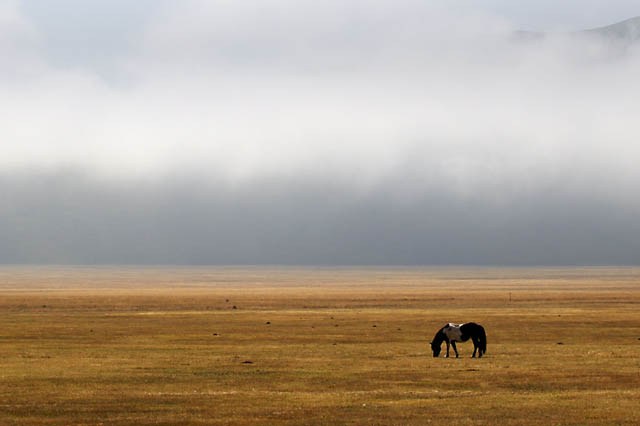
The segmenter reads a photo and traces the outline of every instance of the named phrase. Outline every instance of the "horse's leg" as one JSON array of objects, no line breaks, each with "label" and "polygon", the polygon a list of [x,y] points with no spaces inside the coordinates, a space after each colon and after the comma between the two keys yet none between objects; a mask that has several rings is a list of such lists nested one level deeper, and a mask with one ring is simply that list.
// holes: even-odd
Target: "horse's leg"
[{"label": "horse's leg", "polygon": [[446,359],[447,357],[448,359],[449,355],[450,344],[448,340],[444,342],[446,342],[447,350],[447,352],[445,356]]},{"label": "horse's leg", "polygon": [[453,342],[452,340],[451,344],[455,352],[456,356],[456,358],[459,358],[459,353],[458,355],[457,348],[454,340]]},{"label": "horse's leg", "polygon": [[474,346],[474,350],[472,356],[472,358],[474,358],[476,357],[476,353],[478,349],[478,345],[476,340],[475,337],[472,341]]}]

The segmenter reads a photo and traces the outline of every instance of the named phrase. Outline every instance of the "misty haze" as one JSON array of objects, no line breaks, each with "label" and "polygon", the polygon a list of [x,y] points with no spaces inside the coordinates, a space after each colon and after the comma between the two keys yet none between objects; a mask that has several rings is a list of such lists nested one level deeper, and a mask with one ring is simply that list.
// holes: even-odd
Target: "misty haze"
[{"label": "misty haze", "polygon": [[[638,100],[640,96],[640,18],[624,16],[543,25],[543,19],[495,13],[501,6],[471,8],[454,1],[449,8],[433,2],[280,1],[263,8],[260,2],[140,2],[133,6],[117,3],[112,10],[101,4],[65,0],[63,10],[39,1],[4,1],[0,7],[0,52],[4,66],[0,72],[0,204],[0,261],[6,263],[117,264],[374,264],[551,265],[638,264],[640,249],[640,190]],[[115,12],[129,6],[124,21]]]}]

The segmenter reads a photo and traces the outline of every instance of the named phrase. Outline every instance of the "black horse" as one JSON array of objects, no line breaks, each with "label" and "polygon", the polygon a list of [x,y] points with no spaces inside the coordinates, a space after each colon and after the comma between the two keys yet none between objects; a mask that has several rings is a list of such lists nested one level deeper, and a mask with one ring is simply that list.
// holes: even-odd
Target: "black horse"
[{"label": "black horse", "polygon": [[431,348],[433,352],[433,357],[438,357],[441,351],[441,345],[443,341],[447,343],[447,352],[445,357],[449,357],[449,351],[450,345],[453,346],[457,359],[459,357],[455,342],[465,342],[470,339],[473,341],[474,347],[472,358],[475,358],[477,352],[480,359],[486,352],[486,345],[487,341],[485,331],[482,326],[472,322],[462,324],[456,324],[450,323],[446,325],[437,332],[431,344]]}]

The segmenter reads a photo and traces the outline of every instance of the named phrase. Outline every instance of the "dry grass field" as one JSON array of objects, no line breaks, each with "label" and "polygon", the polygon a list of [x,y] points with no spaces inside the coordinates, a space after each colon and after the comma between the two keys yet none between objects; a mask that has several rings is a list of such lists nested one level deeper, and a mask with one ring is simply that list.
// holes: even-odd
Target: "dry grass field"
[{"label": "dry grass field", "polygon": [[[132,424],[458,424],[640,424],[640,269],[626,268],[487,269],[407,268],[115,268],[1,267],[0,272],[0,425]],[[427,345],[438,328],[449,322],[474,321],[486,326],[489,351],[484,359],[471,359],[472,343],[458,344],[461,358],[433,358]]]}]

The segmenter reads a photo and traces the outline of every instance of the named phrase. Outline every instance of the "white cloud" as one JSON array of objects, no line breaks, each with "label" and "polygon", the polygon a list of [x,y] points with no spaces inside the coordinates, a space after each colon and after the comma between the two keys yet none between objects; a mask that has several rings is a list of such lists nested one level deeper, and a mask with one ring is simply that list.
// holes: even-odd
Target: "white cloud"
[{"label": "white cloud", "polygon": [[611,57],[603,45],[589,40],[558,37],[534,43],[517,42],[507,36],[511,28],[500,19],[448,9],[433,2],[403,1],[275,1],[193,1],[173,3],[151,21],[126,56],[112,59],[123,80],[118,84],[106,82],[90,69],[57,67],[48,63],[36,30],[11,3],[4,3],[0,31],[4,65],[17,63],[21,73],[0,73],[0,134],[1,146],[0,167],[7,169],[70,166],[91,170],[105,177],[160,176],[169,173],[195,173],[241,180],[274,175],[296,177],[309,175],[342,179],[348,184],[370,188],[411,171],[417,191],[438,184],[467,197],[482,191],[504,191],[558,185],[617,192],[620,187],[637,192],[639,179],[633,159],[640,155],[636,140],[640,125],[637,120],[640,62],[637,50]]}]

